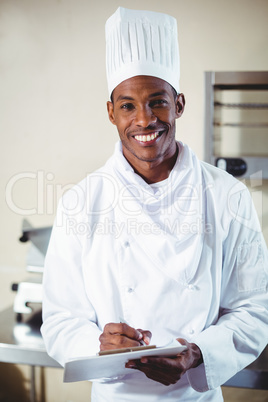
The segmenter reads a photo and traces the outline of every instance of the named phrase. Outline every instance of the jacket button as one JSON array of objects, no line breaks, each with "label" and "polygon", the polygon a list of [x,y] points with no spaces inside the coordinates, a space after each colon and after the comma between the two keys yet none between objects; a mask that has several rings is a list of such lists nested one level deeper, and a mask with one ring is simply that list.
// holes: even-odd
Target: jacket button
[{"label": "jacket button", "polygon": [[124,244],[125,248],[131,247],[130,246],[130,244],[127,240]]},{"label": "jacket button", "polygon": [[134,288],[130,287],[127,289],[128,294],[129,293],[133,293],[134,292]]},{"label": "jacket button", "polygon": [[189,284],[188,286],[188,290],[191,291],[192,291],[196,290],[196,286],[192,284]]}]

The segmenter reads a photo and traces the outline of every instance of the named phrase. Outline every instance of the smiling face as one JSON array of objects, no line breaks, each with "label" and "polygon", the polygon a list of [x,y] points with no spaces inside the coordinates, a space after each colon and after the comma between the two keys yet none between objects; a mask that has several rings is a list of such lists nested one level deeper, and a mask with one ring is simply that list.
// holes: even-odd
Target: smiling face
[{"label": "smiling face", "polygon": [[[110,121],[117,126],[118,131],[123,147],[123,154],[138,173],[145,168],[151,168],[162,165],[165,166],[167,161],[171,160],[176,153],[175,128],[175,120],[181,116],[183,112],[185,103],[183,94],[176,95],[172,87],[165,81],[156,77],[144,76],[137,76],[126,80],[119,84],[113,91],[113,102],[107,102],[108,113]],[[169,166],[168,169],[171,170],[173,166]]]}]

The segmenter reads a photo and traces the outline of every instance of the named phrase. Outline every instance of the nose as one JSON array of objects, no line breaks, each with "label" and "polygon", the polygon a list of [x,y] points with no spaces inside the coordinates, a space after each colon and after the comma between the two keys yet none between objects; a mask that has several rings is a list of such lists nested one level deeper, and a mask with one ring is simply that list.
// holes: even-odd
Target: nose
[{"label": "nose", "polygon": [[150,107],[149,106],[145,106],[143,107],[137,108],[135,116],[135,123],[137,126],[146,127],[153,123],[156,123],[157,119],[157,118],[153,113]]}]

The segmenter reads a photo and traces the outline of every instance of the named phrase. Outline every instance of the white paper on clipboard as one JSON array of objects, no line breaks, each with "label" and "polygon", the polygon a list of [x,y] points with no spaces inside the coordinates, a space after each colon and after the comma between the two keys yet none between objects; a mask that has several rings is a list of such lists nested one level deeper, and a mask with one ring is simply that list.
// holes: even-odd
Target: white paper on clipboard
[{"label": "white paper on clipboard", "polygon": [[81,358],[71,360],[66,363],[64,369],[64,382],[71,382],[93,380],[104,378],[111,378],[120,377],[129,373],[133,373],[132,369],[125,368],[125,363],[130,360],[139,359],[144,356],[174,356],[186,349],[186,346],[180,344],[178,341],[174,340],[171,343],[164,347],[158,347],[151,349],[145,349],[128,352],[110,354],[101,356],[97,355]]}]

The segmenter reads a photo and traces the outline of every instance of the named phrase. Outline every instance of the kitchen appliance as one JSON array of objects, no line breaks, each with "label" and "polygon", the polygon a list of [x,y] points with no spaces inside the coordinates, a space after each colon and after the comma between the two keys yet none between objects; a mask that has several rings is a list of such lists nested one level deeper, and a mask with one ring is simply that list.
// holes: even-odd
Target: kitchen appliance
[{"label": "kitchen appliance", "polygon": [[209,71],[205,73],[205,161],[225,170],[233,175],[243,179],[252,178],[258,172],[262,179],[268,179],[268,71]]},{"label": "kitchen appliance", "polygon": [[22,314],[30,314],[36,306],[40,306],[42,302],[42,273],[43,273],[45,257],[51,234],[52,226],[46,227],[35,228],[25,219],[22,224],[22,234],[19,240],[24,243],[30,241],[30,246],[27,254],[26,263],[26,268],[27,272],[35,274],[29,277],[29,280],[22,282],[12,284],[12,290],[16,292],[13,309],[17,316],[17,321],[22,321]]}]

